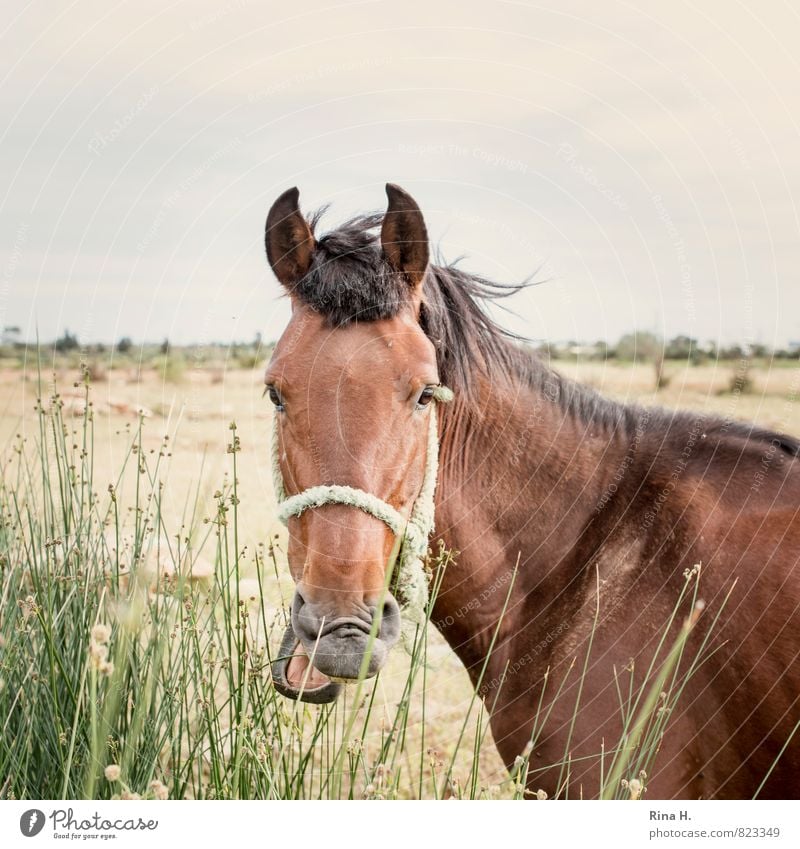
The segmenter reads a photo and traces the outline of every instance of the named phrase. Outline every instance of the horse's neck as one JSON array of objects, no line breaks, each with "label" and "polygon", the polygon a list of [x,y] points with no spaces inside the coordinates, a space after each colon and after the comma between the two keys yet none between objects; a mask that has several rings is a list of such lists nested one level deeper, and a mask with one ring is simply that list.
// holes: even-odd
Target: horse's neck
[{"label": "horse's neck", "polygon": [[601,508],[629,444],[622,430],[594,420],[590,424],[569,405],[558,400],[546,380],[500,390],[484,383],[473,407],[481,413],[470,416],[456,404],[442,415],[440,481],[437,496],[436,529],[446,546],[459,553],[446,571],[432,618],[469,668],[485,656],[504,606],[509,600],[499,636],[530,626],[531,638],[558,626],[567,612],[581,606],[588,588],[579,568],[586,562],[586,530]]}]

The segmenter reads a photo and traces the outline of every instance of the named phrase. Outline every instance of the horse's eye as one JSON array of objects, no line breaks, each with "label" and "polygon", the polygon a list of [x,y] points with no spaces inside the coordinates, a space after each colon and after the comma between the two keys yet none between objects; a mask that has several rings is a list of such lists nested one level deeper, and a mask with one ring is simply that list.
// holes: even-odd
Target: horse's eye
[{"label": "horse's eye", "polygon": [[417,409],[422,409],[428,406],[433,399],[435,390],[435,387],[429,385],[423,389],[417,401],[416,406]]},{"label": "horse's eye", "polygon": [[284,403],[279,393],[275,387],[270,385],[266,387],[266,391],[271,401],[278,411],[283,411],[284,407]]}]

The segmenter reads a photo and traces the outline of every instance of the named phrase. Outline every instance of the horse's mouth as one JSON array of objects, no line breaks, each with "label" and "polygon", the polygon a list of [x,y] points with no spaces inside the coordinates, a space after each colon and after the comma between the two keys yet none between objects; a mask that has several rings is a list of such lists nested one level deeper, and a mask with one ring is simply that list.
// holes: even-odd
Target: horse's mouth
[{"label": "horse's mouth", "polygon": [[330,703],[336,700],[343,686],[336,682],[313,666],[311,660],[289,624],[284,634],[278,654],[278,658],[272,663],[272,678],[275,689],[285,697],[306,702],[319,704]]}]

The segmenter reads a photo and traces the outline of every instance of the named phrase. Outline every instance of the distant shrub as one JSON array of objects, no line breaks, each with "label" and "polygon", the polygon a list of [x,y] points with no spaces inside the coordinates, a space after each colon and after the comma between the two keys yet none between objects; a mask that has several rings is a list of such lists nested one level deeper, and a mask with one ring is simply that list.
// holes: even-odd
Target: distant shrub
[{"label": "distant shrub", "polygon": [[656,354],[654,361],[655,381],[655,387],[657,391],[665,388],[669,385],[670,377],[664,373],[664,355],[660,352]]},{"label": "distant shrub", "polygon": [[164,382],[176,384],[182,382],[185,376],[186,366],[185,360],[181,354],[173,352],[159,357],[155,360],[156,369]]},{"label": "distant shrub", "polygon": [[243,369],[253,369],[261,362],[262,357],[255,353],[246,351],[240,351],[236,353],[234,360],[237,366]]},{"label": "distant shrub", "polygon": [[104,381],[107,379],[107,370],[104,364],[97,359],[94,359],[86,364],[86,372],[90,381],[94,383]]},{"label": "distant shrub", "polygon": [[729,381],[729,391],[733,394],[750,394],[754,389],[754,384],[751,375],[752,365],[752,361],[748,359],[742,359],[734,371]]}]

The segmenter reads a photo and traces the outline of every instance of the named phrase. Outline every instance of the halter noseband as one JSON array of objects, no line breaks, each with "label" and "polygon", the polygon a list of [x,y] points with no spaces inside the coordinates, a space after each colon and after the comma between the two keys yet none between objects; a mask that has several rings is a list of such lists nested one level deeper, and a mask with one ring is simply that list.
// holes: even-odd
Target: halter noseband
[{"label": "halter noseband", "polygon": [[[428,577],[424,564],[429,538],[434,526],[434,497],[438,473],[438,455],[439,451],[436,406],[433,402],[430,411],[426,461],[422,486],[407,519],[390,504],[363,490],[345,485],[318,485],[291,496],[286,495],[280,465],[278,430],[278,416],[274,417],[273,434],[273,482],[279,508],[278,517],[286,525],[289,518],[299,516],[306,510],[329,504],[340,504],[355,507],[384,522],[402,542],[394,585],[394,590],[405,615],[413,622],[423,623],[428,599]],[[435,388],[433,398],[434,402],[449,402],[453,396],[451,390],[441,386]]]}]

